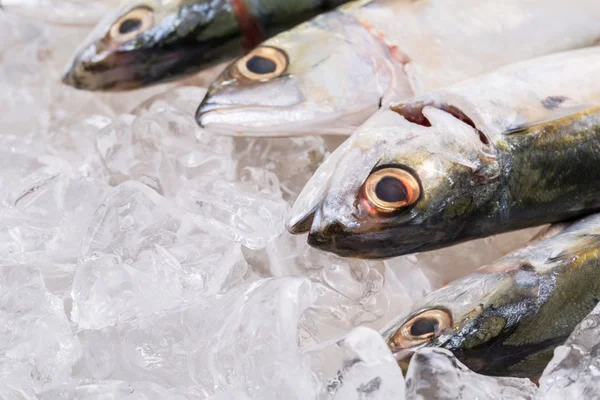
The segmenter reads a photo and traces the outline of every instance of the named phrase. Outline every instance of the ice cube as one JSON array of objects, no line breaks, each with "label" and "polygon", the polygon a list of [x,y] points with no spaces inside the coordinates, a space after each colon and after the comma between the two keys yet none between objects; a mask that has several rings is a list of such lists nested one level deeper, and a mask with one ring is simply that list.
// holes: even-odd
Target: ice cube
[{"label": "ice cube", "polygon": [[366,327],[358,327],[346,335],[344,339],[336,343],[340,350],[335,358],[325,350],[318,355],[312,355],[319,361],[319,368],[324,365],[331,364],[330,360],[326,360],[320,357],[334,358],[337,365],[337,373],[328,379],[323,388],[328,394],[327,398],[334,399],[355,400],[372,399],[390,399],[403,400],[405,396],[405,384],[402,372],[385,342],[379,333]]},{"label": "ice cube", "polygon": [[60,300],[46,289],[39,269],[33,266],[21,265],[0,266],[0,340],[2,347],[0,354],[0,366],[1,398],[31,398],[40,393],[43,388],[51,388],[68,380],[70,376],[72,365],[80,354],[79,342],[73,334]]},{"label": "ice cube", "polygon": [[205,88],[193,86],[179,86],[150,97],[130,112],[137,116],[141,116],[149,112],[158,112],[168,110],[176,109],[191,117],[194,117],[198,106],[206,94],[207,90]]},{"label": "ice cube", "polygon": [[243,174],[244,169],[248,167],[259,167],[275,174],[279,180],[281,191],[285,199],[292,203],[301,191],[304,185],[329,153],[323,137],[310,137],[287,138],[235,138],[235,144],[238,175]]},{"label": "ice cube", "polygon": [[4,186],[3,204],[0,208],[0,265],[20,264],[27,263],[36,265],[41,269],[49,291],[66,300],[70,292],[82,237],[87,229],[90,218],[108,189],[105,184],[91,179],[75,177],[67,170],[42,168],[35,173],[9,183]]},{"label": "ice cube", "polygon": [[540,378],[540,398],[549,400],[560,399],[600,399],[600,305],[598,305],[575,329],[564,345],[557,347],[554,352],[554,356]]},{"label": "ice cube", "polygon": [[406,398],[410,400],[427,400],[434,399],[438,400],[471,399],[502,400],[534,400],[537,390],[537,386],[528,379],[484,376],[471,371],[454,357],[451,352],[445,349],[433,348],[425,348],[416,352],[410,362],[406,376]]},{"label": "ice cube", "polygon": [[278,278],[262,280],[236,288],[224,295],[208,300],[196,300],[157,314],[149,315],[109,328],[102,334],[95,334],[87,339],[87,346],[95,351],[86,351],[84,357],[85,368],[92,373],[93,368],[103,368],[101,360],[106,358],[106,353],[96,350],[118,346],[109,353],[114,355],[112,373],[104,378],[128,381],[150,381],[166,387],[192,387],[204,397],[230,390],[244,391],[250,398],[265,399],[296,399],[315,398],[317,388],[315,377],[302,360],[297,346],[297,323],[300,313],[314,300],[313,289],[308,280],[300,278]]},{"label": "ice cube", "polygon": [[73,320],[83,328],[98,329],[125,320],[167,309],[200,296],[212,295],[237,282],[245,274],[246,264],[238,244],[205,231],[195,224],[189,214],[177,208],[174,204],[145,185],[132,181],[120,185],[103,203],[95,215],[82,246],[82,253],[73,284]]},{"label": "ice cube", "polygon": [[290,208],[288,204],[280,198],[269,193],[256,192],[252,186],[218,179],[207,182],[203,185],[181,191],[177,202],[193,213],[193,217],[197,224],[204,226],[214,232],[228,237],[252,249],[258,249],[265,246],[283,233],[285,219]]},{"label": "ice cube", "polygon": [[110,178],[111,183],[115,185],[130,179],[138,180],[152,186],[160,193],[173,198],[183,188],[193,187],[197,178],[201,183],[208,177],[234,178],[234,165],[230,158],[231,142],[229,138],[217,139],[204,143],[203,133],[192,118],[181,111],[171,108],[160,109],[148,111],[138,117],[127,114],[120,115],[114,122],[99,132],[96,138],[96,147]]}]

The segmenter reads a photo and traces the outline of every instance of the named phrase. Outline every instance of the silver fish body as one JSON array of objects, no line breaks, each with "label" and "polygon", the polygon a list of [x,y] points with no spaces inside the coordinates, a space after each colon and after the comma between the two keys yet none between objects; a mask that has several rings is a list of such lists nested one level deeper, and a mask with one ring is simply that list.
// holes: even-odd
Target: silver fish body
[{"label": "silver fish body", "polygon": [[435,249],[468,240],[508,231],[567,219],[600,209],[600,170],[595,167],[600,161],[600,83],[596,78],[600,72],[600,46],[550,55],[514,64],[436,91],[377,113],[332,154],[309,181],[296,201],[288,220],[288,229],[295,234],[310,231],[308,239],[311,245],[344,256],[368,258],[382,258]]},{"label": "silver fish body", "polygon": [[[490,0],[370,0],[350,3],[267,40],[250,55],[233,62],[211,86],[197,113],[197,122],[210,131],[228,135],[269,136],[288,136],[310,134],[349,134],[379,108],[520,60],[590,45],[600,40],[600,3],[594,0],[580,0],[567,2],[560,0],[510,0],[501,2]],[[272,60],[279,67],[262,73],[248,73],[247,64],[252,56]]]},{"label": "silver fish body", "polygon": [[463,363],[476,372],[491,375],[538,378],[551,358],[555,347],[563,343],[577,325],[596,305],[600,299],[600,215],[596,214],[577,221],[552,237],[538,240],[488,266],[484,267],[429,294],[418,303],[408,315],[391,324],[383,333],[388,345],[402,366],[406,366],[413,353],[421,347],[440,347],[452,351]]},{"label": "silver fish body", "polygon": [[134,0],[125,2],[119,9],[102,20],[75,53],[64,74],[62,81],[77,88],[89,90],[125,90],[166,81],[194,73],[240,54],[243,49],[249,50],[265,38],[290,27],[323,11],[338,5],[348,0],[296,0],[292,2],[284,0]]}]

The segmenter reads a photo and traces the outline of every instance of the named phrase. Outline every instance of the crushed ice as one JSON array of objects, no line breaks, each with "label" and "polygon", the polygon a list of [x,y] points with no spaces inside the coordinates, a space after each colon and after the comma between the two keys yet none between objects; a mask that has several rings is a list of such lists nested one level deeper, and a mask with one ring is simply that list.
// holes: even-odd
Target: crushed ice
[{"label": "crushed ice", "polygon": [[[200,87],[170,84],[128,93],[102,94],[75,91],[58,83],[62,67],[89,27],[52,25],[0,11],[0,297],[0,372],[0,397],[27,399],[282,399],[334,398],[338,399],[405,398],[403,375],[377,331],[428,291],[517,247],[532,236],[531,230],[468,243],[436,252],[383,261],[345,260],[307,247],[306,238],[288,235],[283,228],[287,210],[305,183],[333,147],[329,138],[259,139],[213,137],[196,126],[192,113],[205,92]],[[484,378],[467,370],[444,351],[428,350],[418,354],[408,374],[407,398],[453,398],[492,394],[499,400],[521,391],[520,398],[533,398],[535,389],[527,380]],[[557,358],[542,379],[542,390],[558,398],[566,393],[583,393],[595,384],[582,373],[597,374],[596,339],[581,343],[582,337],[597,337],[596,316],[591,315],[571,341],[557,351]],[[459,393],[453,383],[459,380],[465,387]],[[210,80],[206,76],[190,80],[194,83]],[[65,6],[79,6],[76,0]]]}]

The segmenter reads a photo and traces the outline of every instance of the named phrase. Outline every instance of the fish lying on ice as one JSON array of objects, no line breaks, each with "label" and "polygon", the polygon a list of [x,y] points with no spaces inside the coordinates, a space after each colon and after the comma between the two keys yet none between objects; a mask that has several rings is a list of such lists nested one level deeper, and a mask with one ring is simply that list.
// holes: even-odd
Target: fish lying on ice
[{"label": "fish lying on ice", "polygon": [[579,216],[600,209],[600,97],[600,46],[555,54],[517,63],[436,91],[377,113],[334,152],[316,172],[303,189],[292,210],[286,226],[293,233],[309,232],[308,240],[312,246],[344,256],[367,258],[383,258],[439,248],[468,240]]},{"label": "fish lying on ice", "polygon": [[476,372],[490,375],[538,378],[552,357],[554,348],[564,342],[576,326],[596,305],[600,299],[600,214],[595,214],[574,223],[550,237],[541,239],[428,295],[419,302],[408,315],[390,326],[383,334],[401,366],[406,367],[411,356],[418,349],[424,347],[440,347],[452,351],[459,360]]},{"label": "fish lying on ice", "polygon": [[600,2],[593,0],[564,1],[560,0],[374,0],[349,3],[268,40],[252,52],[232,63],[212,85],[197,112],[197,123],[212,132],[229,135],[268,136],[288,136],[310,134],[349,134],[379,108],[520,60],[590,45],[600,40]]},{"label": "fish lying on ice", "polygon": [[125,2],[119,10],[103,19],[75,53],[64,74],[63,81],[76,88],[90,90],[124,90],[169,80],[192,73],[239,55],[243,48],[250,49],[260,43],[263,39],[290,27],[319,13],[343,3],[347,0],[167,0],[134,0]]}]

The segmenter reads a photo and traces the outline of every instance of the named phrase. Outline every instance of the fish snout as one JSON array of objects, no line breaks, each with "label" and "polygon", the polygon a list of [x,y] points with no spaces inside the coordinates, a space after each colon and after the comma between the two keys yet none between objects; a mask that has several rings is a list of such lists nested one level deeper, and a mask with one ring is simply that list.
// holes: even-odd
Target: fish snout
[{"label": "fish snout", "polygon": [[309,245],[320,250],[333,253],[342,257],[367,258],[378,258],[366,244],[362,239],[362,235],[353,232],[341,222],[336,220],[325,220],[315,219],[309,233],[307,241]]},{"label": "fish snout", "polygon": [[212,112],[220,108],[220,104],[210,101],[211,97],[209,89],[196,111],[195,118],[197,122],[200,127],[204,128],[212,122]]},{"label": "fish snout", "polygon": [[62,83],[79,89],[86,87],[82,82],[82,76],[84,76],[84,70],[81,62],[78,57],[75,57],[71,60],[70,60],[63,72],[61,78]]}]

